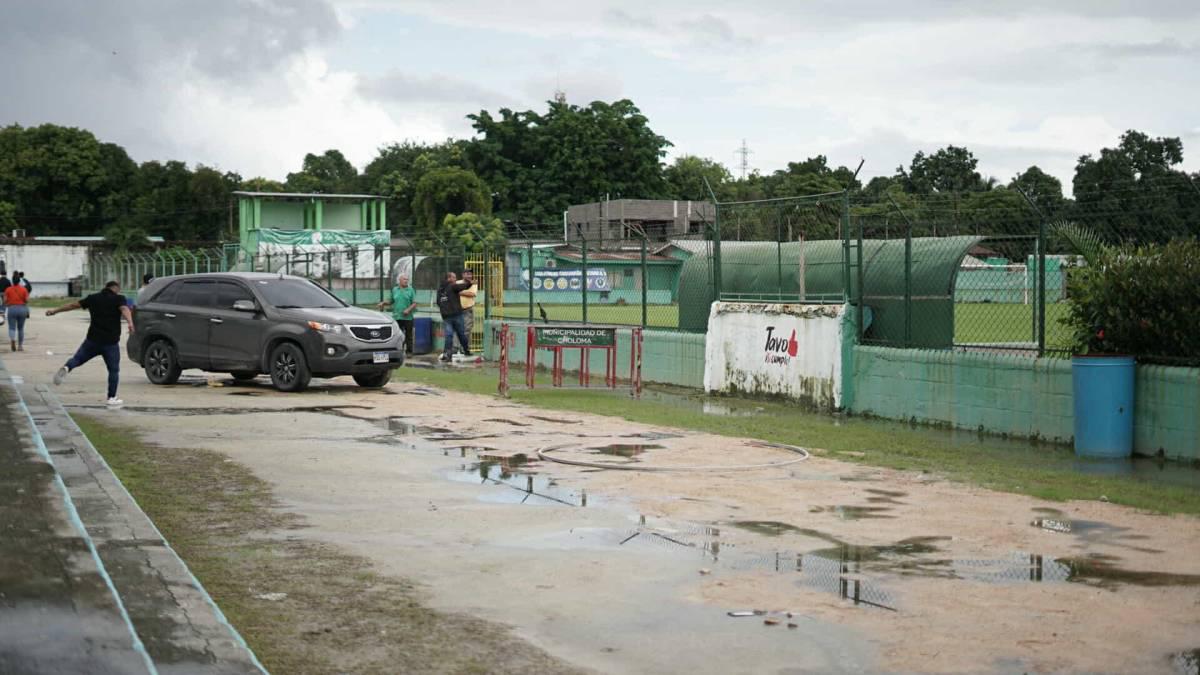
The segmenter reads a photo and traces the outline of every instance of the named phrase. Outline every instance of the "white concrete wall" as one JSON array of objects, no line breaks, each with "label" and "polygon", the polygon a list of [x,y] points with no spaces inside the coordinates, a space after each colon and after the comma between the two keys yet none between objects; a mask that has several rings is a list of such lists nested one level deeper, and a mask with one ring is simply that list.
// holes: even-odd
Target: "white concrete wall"
[{"label": "white concrete wall", "polygon": [[706,342],[704,386],[707,392],[777,394],[821,409],[836,409],[841,407],[842,336],[844,307],[840,305],[818,305],[716,302],[712,306]]},{"label": "white concrete wall", "polygon": [[64,296],[67,290],[67,281],[83,275],[90,248],[87,243],[64,244],[43,244],[12,243],[0,245],[0,256],[5,260],[7,272],[10,278],[14,271],[19,270],[25,273],[33,287],[33,297]]}]

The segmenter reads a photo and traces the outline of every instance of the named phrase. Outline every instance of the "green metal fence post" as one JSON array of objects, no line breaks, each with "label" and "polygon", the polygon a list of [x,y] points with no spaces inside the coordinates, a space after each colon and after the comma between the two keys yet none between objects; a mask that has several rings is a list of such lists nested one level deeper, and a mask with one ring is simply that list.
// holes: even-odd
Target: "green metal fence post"
[{"label": "green metal fence post", "polygon": [[904,304],[905,317],[904,336],[904,344],[906,348],[911,346],[912,325],[912,225],[906,227],[905,233]]},{"label": "green metal fence post", "polygon": [[581,235],[582,257],[581,255],[582,267],[582,282],[581,286],[582,294],[582,321],[584,324],[588,323],[588,287],[587,246],[587,241],[586,237]]},{"label": "green metal fence post", "polygon": [[848,303],[851,299],[852,288],[851,283],[851,269],[852,265],[851,254],[851,245],[849,195],[848,191],[844,191],[842,201],[841,228],[841,234],[843,241],[843,269],[844,301]]},{"label": "green metal fence post", "polygon": [[865,337],[864,316],[864,279],[865,275],[864,268],[863,235],[863,223],[860,221],[858,229],[857,252],[858,257],[857,264],[857,297],[856,310],[859,336],[860,340]]},{"label": "green metal fence post", "polygon": [[1044,218],[1039,218],[1039,229],[1037,247],[1037,283],[1038,287],[1037,298],[1037,314],[1038,332],[1037,337],[1039,358],[1045,354],[1045,344],[1046,292],[1046,222]]},{"label": "green metal fence post", "polygon": [[647,239],[644,234],[641,239],[641,286],[642,296],[641,300],[642,310],[642,327],[645,328],[648,324],[648,282],[647,249]]},{"label": "green metal fence post", "polygon": [[351,248],[352,270],[352,305],[357,305],[357,286],[358,282],[357,267],[357,244]]},{"label": "green metal fence post", "polygon": [[385,293],[384,288],[386,279],[389,275],[385,270],[385,265],[383,253],[385,249],[382,247],[376,247],[376,252],[378,261],[377,264],[379,268],[379,301],[382,305],[385,299]]},{"label": "green metal fence post", "polygon": [[527,248],[526,267],[528,278],[528,321],[533,324],[534,314],[534,287],[535,279],[533,265],[533,255],[534,251],[532,241],[527,241]]}]

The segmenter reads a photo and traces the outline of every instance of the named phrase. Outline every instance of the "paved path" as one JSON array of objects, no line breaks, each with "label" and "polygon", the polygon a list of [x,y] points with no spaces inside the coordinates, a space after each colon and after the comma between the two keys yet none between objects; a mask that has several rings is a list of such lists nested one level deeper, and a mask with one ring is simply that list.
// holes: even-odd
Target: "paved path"
[{"label": "paved path", "polygon": [[0,444],[0,673],[257,673],[263,671],[250,651],[81,432],[46,386],[33,387],[8,374],[0,360],[0,426],[13,429],[12,442]]}]

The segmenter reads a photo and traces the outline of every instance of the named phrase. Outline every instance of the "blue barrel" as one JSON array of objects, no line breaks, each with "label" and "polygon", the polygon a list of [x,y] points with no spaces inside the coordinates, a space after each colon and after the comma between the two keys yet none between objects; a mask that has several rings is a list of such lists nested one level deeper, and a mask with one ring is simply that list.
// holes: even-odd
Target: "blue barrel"
[{"label": "blue barrel", "polygon": [[426,354],[433,350],[432,324],[432,319],[428,317],[417,317],[414,319],[413,332],[413,354]]},{"label": "blue barrel", "polygon": [[1131,456],[1133,447],[1133,419],[1135,363],[1133,356],[1075,356],[1072,363],[1074,395],[1074,444],[1076,454],[1083,457],[1126,458]]}]

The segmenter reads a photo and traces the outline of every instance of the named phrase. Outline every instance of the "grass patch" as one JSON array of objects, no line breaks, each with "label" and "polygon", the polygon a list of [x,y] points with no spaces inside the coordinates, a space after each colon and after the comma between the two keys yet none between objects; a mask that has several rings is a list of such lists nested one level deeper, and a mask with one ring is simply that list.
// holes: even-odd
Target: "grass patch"
[{"label": "grass patch", "polygon": [[[550,389],[532,390],[513,389],[512,400],[543,408],[607,415],[641,423],[681,428],[734,437],[747,437],[823,450],[823,456],[867,465],[927,472],[993,489],[1058,501],[1074,499],[1095,500],[1105,495],[1112,502],[1157,512],[1200,514],[1200,471],[1173,462],[1158,468],[1152,460],[1138,460],[1146,474],[1104,475],[1091,472],[1104,467],[1078,461],[1069,448],[1050,444],[1028,444],[986,435],[910,426],[898,423],[804,412],[793,406],[768,401],[704,396],[690,390],[654,388],[638,402],[619,392]],[[478,394],[496,394],[497,375],[494,369],[469,371],[405,368],[400,379]],[[1159,468],[1176,472],[1183,484],[1165,484],[1152,475]],[[703,412],[704,402],[727,409],[732,414],[720,415]]]},{"label": "grass patch", "polygon": [[[1033,324],[1034,304],[998,303],[955,303],[955,344],[983,343],[988,344],[1037,343],[1037,338]],[[1048,303],[1046,309],[1046,347],[1052,349],[1069,349],[1071,345],[1070,331],[1061,323],[1061,319],[1067,316],[1069,309],[1067,303]]]},{"label": "grass patch", "polygon": [[[326,544],[287,538],[287,533],[304,527],[303,519],[279,509],[268,486],[247,468],[212,451],[155,447],[131,437],[127,429],[88,415],[74,415],[77,423],[270,671],[282,673],[389,672],[519,673],[528,672],[570,672],[570,667],[512,636],[507,628],[464,615],[435,611],[422,605],[419,591],[406,581],[376,574],[367,559],[346,554]],[[283,600],[269,601],[254,597],[266,593],[287,593]]]}]

